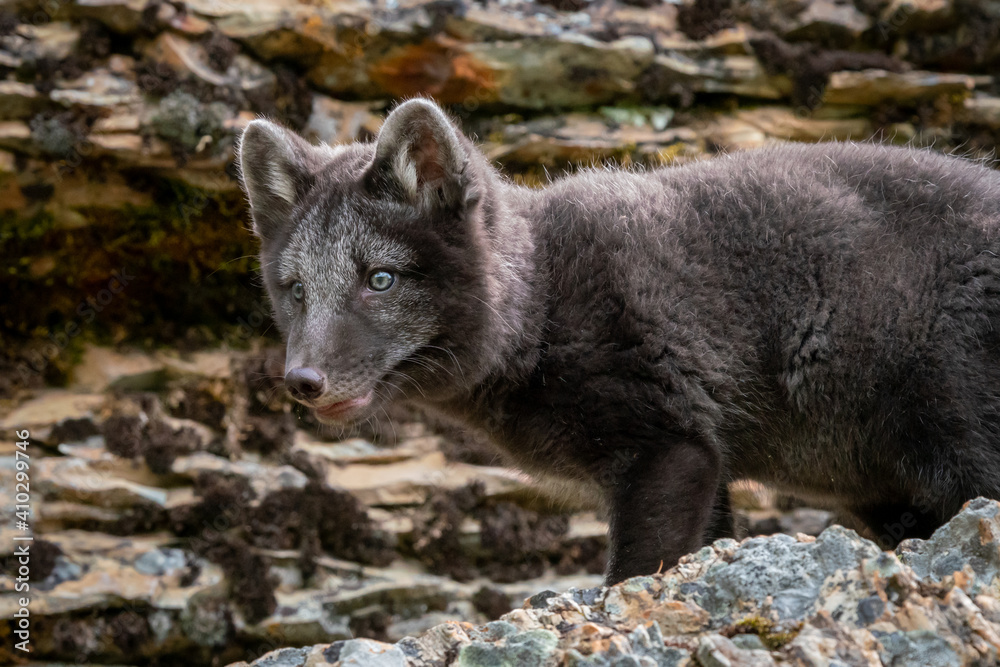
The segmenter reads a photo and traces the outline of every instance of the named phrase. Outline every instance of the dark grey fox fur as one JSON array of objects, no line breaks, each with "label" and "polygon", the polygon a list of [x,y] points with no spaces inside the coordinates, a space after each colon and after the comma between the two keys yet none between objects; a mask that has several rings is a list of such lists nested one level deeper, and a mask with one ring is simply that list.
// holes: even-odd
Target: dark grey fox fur
[{"label": "dark grey fox fur", "polygon": [[485,431],[518,466],[600,492],[611,514],[609,582],[654,572],[727,530],[726,482],[743,476],[840,502],[883,537],[925,536],[975,495],[1000,496],[1000,174],[978,164],[919,150],[848,144],[789,145],[644,173],[592,169],[535,191],[506,182],[435,104],[414,99],[395,108],[374,143],[318,148],[270,122],[254,121],[243,136],[240,159],[261,251],[264,280],[288,346],[286,385],[323,419],[339,422],[365,418],[390,401],[416,401]]}]

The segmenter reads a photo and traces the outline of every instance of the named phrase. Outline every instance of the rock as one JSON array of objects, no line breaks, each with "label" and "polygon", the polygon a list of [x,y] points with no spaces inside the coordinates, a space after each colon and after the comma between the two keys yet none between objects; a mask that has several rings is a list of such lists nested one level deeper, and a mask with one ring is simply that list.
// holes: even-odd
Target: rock
[{"label": "rock", "polygon": [[220,102],[204,103],[190,94],[181,90],[177,90],[160,100],[158,107],[150,115],[148,121],[149,128],[170,145],[175,152],[187,155],[195,155],[205,152],[211,153],[218,151],[218,141],[228,134],[226,122],[230,115],[230,109]]},{"label": "rock", "polygon": [[955,16],[954,0],[893,0],[885,6],[875,27],[880,38],[885,39],[891,38],[896,34],[904,35],[921,31],[939,31],[943,27],[948,27],[953,23]]},{"label": "rock", "polygon": [[843,3],[832,0],[811,0],[805,9],[794,18],[794,25],[783,36],[794,41],[816,41],[822,44],[847,47],[855,43],[865,31],[872,27],[872,20],[850,3]]},{"label": "rock", "polygon": [[709,635],[702,638],[695,655],[702,667],[729,667],[734,664],[749,667],[773,667],[776,663],[766,650],[740,648],[730,640],[720,635]]},{"label": "rock", "polygon": [[981,125],[1000,130],[1000,97],[977,94],[966,99],[962,108],[959,112],[959,118],[964,122],[975,125]]},{"label": "rock", "polygon": [[42,107],[44,103],[41,97],[32,86],[14,81],[0,81],[0,116],[3,120],[20,119],[26,119],[35,115]]},{"label": "rock", "polygon": [[[838,525],[827,529],[818,538],[785,536],[720,541],[682,559],[677,566],[662,574],[631,579],[612,587],[538,594],[497,622],[481,626],[440,625],[416,639],[406,638],[395,644],[413,664],[489,665],[564,664],[583,666],[642,665],[714,665],[847,664],[975,665],[996,660],[1000,653],[1000,604],[993,598],[1000,584],[995,562],[1000,553],[996,540],[1000,503],[977,498],[927,542],[909,541],[899,548],[900,559]],[[344,643],[338,642],[325,649],[314,645],[308,654],[343,660]],[[374,644],[381,656],[391,653],[383,644]]]},{"label": "rock", "polygon": [[653,101],[665,100],[695,93],[727,93],[767,99],[780,99],[788,95],[791,89],[791,82],[785,77],[769,75],[754,57],[743,55],[729,55],[720,57],[692,58],[688,55],[676,52],[656,55],[650,68],[644,73],[641,90],[644,97]]},{"label": "rock", "polygon": [[451,101],[472,110],[493,102],[528,108],[604,104],[638,93],[634,80],[653,61],[654,47],[647,39],[636,37],[624,38],[608,44],[580,36],[565,35],[557,39],[526,42],[505,42],[485,43],[468,49],[471,69],[476,72],[476,62],[486,64],[485,72],[476,74],[481,80],[469,79],[465,90],[455,92]]},{"label": "rock", "polygon": [[[92,182],[86,173],[75,171],[64,176],[60,182],[60,187],[47,203],[46,208],[55,217],[73,214],[82,215],[85,211],[101,210],[106,212],[123,208],[151,206],[153,201],[151,194],[132,188],[121,174],[109,174],[99,183]],[[74,369],[74,376],[78,378],[82,371],[86,377],[85,382],[71,382],[72,386],[83,387],[91,383],[95,390],[106,390],[105,381],[111,380],[101,368],[90,366],[86,370]],[[156,386],[162,381],[154,372],[145,376],[137,375],[130,378],[123,376],[121,388],[126,389],[131,385],[140,390],[145,383],[149,389]],[[107,280],[103,287],[90,297],[92,302],[96,299],[107,300],[109,293],[118,298],[109,288],[121,290],[121,281],[109,285]],[[123,372],[122,362],[127,367],[130,362],[123,359],[110,364],[109,372]],[[89,148],[95,148],[94,153],[101,153],[97,145],[103,142],[91,140]],[[122,354],[122,358],[132,356],[133,365],[142,364],[134,355]],[[62,225],[72,224],[69,219],[64,219]],[[85,219],[81,227],[88,226]]]},{"label": "rock", "polygon": [[21,153],[35,153],[36,150],[31,139],[31,129],[27,123],[20,121],[0,121],[0,147],[6,148]]},{"label": "rock", "polygon": [[871,121],[867,117],[853,118],[824,118],[782,107],[767,107],[758,109],[738,111],[736,115],[737,119],[762,132],[766,137],[775,139],[810,142],[829,141],[866,140],[875,133]]},{"label": "rock", "polygon": [[39,490],[48,498],[84,503],[107,508],[118,508],[140,506],[166,507],[170,498],[168,491],[114,477],[110,473],[90,465],[86,461],[75,458],[43,458],[36,462],[34,479]]},{"label": "rock", "polygon": [[975,88],[976,82],[973,77],[959,74],[944,74],[922,71],[916,71],[897,73],[880,70],[866,70],[859,72],[837,72],[831,75],[823,96],[823,104],[847,104],[874,105],[887,102],[906,103],[922,99],[956,95],[965,97]]},{"label": "rock", "polygon": [[[928,540],[908,540],[901,544],[897,550],[900,560],[912,569],[918,577],[931,581],[939,581],[949,575],[961,578],[963,588],[971,595],[990,590],[996,591],[1000,580],[1000,504],[980,498],[969,502],[958,515],[940,529]],[[964,568],[971,570],[966,574]]]},{"label": "rock", "polygon": [[313,95],[312,112],[302,133],[312,140],[333,144],[342,144],[364,139],[376,135],[381,124],[381,118],[372,112],[372,104],[341,102],[322,95]]},{"label": "rock", "polygon": [[492,665],[547,665],[554,656],[558,642],[558,636],[551,631],[539,629],[535,629],[511,634],[502,638],[496,643],[474,641],[463,646],[459,653],[457,664],[462,667],[484,667]]},{"label": "rock", "polygon": [[76,50],[80,37],[80,31],[68,22],[58,21],[36,23],[22,23],[14,33],[0,38],[0,48],[16,56],[20,64],[27,63],[34,64],[41,60],[61,61],[67,58]]},{"label": "rock", "polygon": [[465,486],[476,479],[484,481],[487,496],[495,496],[515,493],[528,487],[525,476],[503,468],[489,468],[458,463],[448,464],[442,453],[436,452],[417,458],[375,467],[357,464],[330,468],[325,479],[331,486],[349,491],[364,504],[376,506],[413,505],[424,503],[437,489],[454,489]]},{"label": "rock", "polygon": [[44,390],[35,397],[24,402],[0,420],[0,430],[9,431],[26,429],[31,431],[34,438],[45,440],[51,433],[52,426],[68,419],[82,419],[93,418],[106,402],[104,395],[60,390]]},{"label": "rock", "polygon": [[353,639],[343,643],[340,648],[339,663],[340,667],[406,667],[407,663],[406,656],[399,647],[367,639]]},{"label": "rock", "polygon": [[277,466],[249,461],[233,461],[205,452],[197,452],[188,456],[181,456],[174,460],[171,469],[173,473],[194,479],[205,473],[219,473],[244,479],[248,481],[258,499],[262,499],[272,492],[284,489],[303,489],[308,481],[305,475],[297,469],[287,465]]},{"label": "rock", "polygon": [[146,47],[144,54],[150,61],[158,63],[174,71],[182,78],[192,78],[212,86],[229,87],[245,91],[254,91],[266,96],[274,94],[273,90],[276,83],[275,75],[243,54],[235,54],[230,65],[221,72],[212,66],[206,47],[170,33],[163,33]]},{"label": "rock", "polygon": [[409,439],[392,448],[378,447],[369,441],[361,438],[353,438],[334,443],[317,440],[314,436],[304,430],[297,430],[295,436],[295,443],[292,450],[293,454],[300,452],[308,456],[318,458],[337,465],[358,464],[389,464],[405,461],[437,451],[440,439],[434,437]]},{"label": "rock", "polygon": [[231,367],[232,355],[224,351],[200,351],[183,354],[172,353],[168,351],[160,351],[157,355],[158,362],[162,363],[165,369],[169,380],[174,381],[201,380],[215,380],[226,381],[231,378]]},{"label": "rock", "polygon": [[[74,369],[72,387],[79,390],[99,392],[115,389],[133,391],[162,389],[166,381],[166,369],[164,363],[153,356],[137,352],[119,352],[108,348],[89,346],[84,351],[82,361]],[[119,282],[119,291],[126,287]]]},{"label": "rock", "polygon": [[797,508],[789,515],[783,516],[780,521],[781,532],[793,535],[801,533],[806,535],[817,536],[833,523],[834,516],[832,512],[807,508]]},{"label": "rock", "polygon": [[63,11],[73,18],[92,18],[102,23],[115,32],[126,34],[135,33],[143,23],[143,12],[147,6],[146,0],[80,0],[67,6],[60,7],[60,16]]},{"label": "rock", "polygon": [[50,93],[51,99],[68,107],[76,105],[98,109],[110,109],[138,104],[141,100],[139,89],[133,81],[117,76],[105,70],[98,69],[72,81],[60,82],[57,88]]},{"label": "rock", "polygon": [[[625,123],[616,122],[614,112],[606,108],[602,115],[571,113],[558,117],[542,117],[519,123],[509,123],[499,130],[490,134],[490,140],[482,147],[491,158],[512,169],[522,169],[527,165],[560,169],[582,164],[598,164],[603,162],[636,163],[659,166],[689,159],[704,153],[704,145],[699,142],[698,134],[690,128],[653,127],[653,122],[664,122],[658,107],[649,107],[629,111],[630,116]],[[637,118],[642,125],[633,125]]]}]

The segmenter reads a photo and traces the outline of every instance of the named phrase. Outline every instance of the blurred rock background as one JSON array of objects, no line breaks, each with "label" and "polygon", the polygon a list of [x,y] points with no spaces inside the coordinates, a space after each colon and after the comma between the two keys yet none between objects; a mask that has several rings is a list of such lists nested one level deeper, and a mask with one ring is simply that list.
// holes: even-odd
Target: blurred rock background
[{"label": "blurred rock background", "polygon": [[[264,114],[318,141],[345,142],[373,138],[387,109],[404,96],[431,95],[444,104],[511,179],[534,186],[564,172],[591,165],[665,166],[780,141],[867,140],[919,145],[985,158],[993,155],[1000,135],[1000,5],[994,0],[494,0],[314,1],[0,0],[0,448],[0,497],[13,498],[15,429],[30,429],[35,543],[32,597],[34,658],[85,663],[208,665],[251,659],[279,646],[324,643],[353,636],[395,641],[447,619],[491,621],[542,589],[595,586],[604,563],[604,525],[591,504],[562,504],[496,458],[480,437],[402,411],[346,434],[322,429],[283,398],[281,352],[255,272],[255,247],[232,162],[234,141],[248,120]],[[835,517],[746,483],[734,489],[745,533],[820,533]],[[17,657],[9,652],[14,578],[0,575],[0,662]],[[0,510],[0,556],[10,556],[15,518],[7,501]]]}]

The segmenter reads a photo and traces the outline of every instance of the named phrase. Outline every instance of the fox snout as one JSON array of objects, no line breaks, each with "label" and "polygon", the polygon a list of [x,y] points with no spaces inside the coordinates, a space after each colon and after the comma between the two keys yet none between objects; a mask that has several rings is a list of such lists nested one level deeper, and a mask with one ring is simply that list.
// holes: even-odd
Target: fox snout
[{"label": "fox snout", "polygon": [[308,367],[296,367],[287,372],[284,379],[285,386],[294,398],[301,400],[314,400],[325,394],[327,379],[324,373],[316,368]]}]

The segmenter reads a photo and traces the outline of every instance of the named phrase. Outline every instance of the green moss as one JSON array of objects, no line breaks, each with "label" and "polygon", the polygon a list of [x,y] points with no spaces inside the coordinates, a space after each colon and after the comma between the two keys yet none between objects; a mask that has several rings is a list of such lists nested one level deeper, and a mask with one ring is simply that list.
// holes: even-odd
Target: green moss
[{"label": "green moss", "polygon": [[[0,215],[0,254],[14,259],[0,275],[0,290],[31,297],[4,300],[0,305],[0,334],[13,347],[29,349],[37,347],[74,324],[80,329],[72,338],[75,346],[87,341],[104,342],[199,344],[225,341],[241,346],[266,333],[271,334],[268,304],[255,278],[257,245],[246,228],[247,215],[240,192],[207,193],[180,182],[158,179],[141,185],[154,196],[149,207],[75,208],[86,224],[75,229],[60,229],[46,213],[23,216],[11,211]],[[111,293],[116,274],[132,275],[124,289]]]},{"label": "green moss", "polygon": [[43,154],[56,158],[66,158],[72,155],[83,138],[78,129],[68,122],[64,116],[45,117],[39,114],[30,121],[31,138]]},{"label": "green moss", "polygon": [[161,100],[157,110],[150,121],[151,126],[156,134],[182,153],[189,154],[195,152],[203,136],[209,136],[215,141],[225,134],[224,123],[229,113],[225,105],[218,103],[204,104],[191,94],[177,90]]},{"label": "green moss", "polygon": [[733,634],[752,634],[757,635],[765,646],[770,650],[777,650],[789,643],[798,635],[800,624],[786,630],[779,630],[773,622],[760,616],[751,616],[738,621],[733,627]]},{"label": "green moss", "polygon": [[462,667],[519,667],[523,665],[545,665],[557,648],[558,638],[550,631],[538,629],[525,631],[508,637],[495,644],[475,641],[462,647],[459,656],[458,664]]}]

